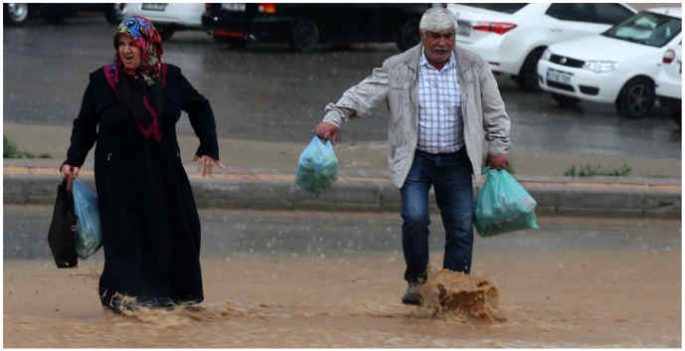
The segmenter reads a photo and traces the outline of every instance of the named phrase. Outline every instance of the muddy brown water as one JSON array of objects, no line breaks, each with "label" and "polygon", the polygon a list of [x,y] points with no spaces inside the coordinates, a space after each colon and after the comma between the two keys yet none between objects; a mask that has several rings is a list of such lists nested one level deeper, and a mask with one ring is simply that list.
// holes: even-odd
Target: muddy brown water
[{"label": "muddy brown water", "polygon": [[[102,310],[97,297],[97,279],[103,263],[98,260],[84,261],[74,270],[58,270],[50,260],[4,260],[4,347],[86,347],[185,347],[459,347],[681,347],[681,254],[679,250],[578,251],[490,250],[475,256],[473,277],[492,285],[498,291],[498,311],[506,319],[488,320],[448,312],[437,315],[427,309],[405,306],[399,302],[406,285],[401,279],[404,262],[398,253],[375,253],[351,255],[335,258],[306,258],[251,256],[203,259],[203,275],[206,300],[195,310],[179,308],[172,311],[147,310],[128,316],[115,315]],[[441,253],[433,252],[431,265],[437,268]]]}]

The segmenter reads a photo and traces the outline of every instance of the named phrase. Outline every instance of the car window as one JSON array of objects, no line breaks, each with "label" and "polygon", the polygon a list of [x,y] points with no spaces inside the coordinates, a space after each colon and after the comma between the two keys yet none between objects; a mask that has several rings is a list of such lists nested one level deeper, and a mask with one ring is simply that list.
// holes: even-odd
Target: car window
[{"label": "car window", "polygon": [[642,12],[606,31],[603,35],[614,38],[638,43],[655,47],[661,47],[667,43],[680,33],[681,29],[681,19],[649,12]]},{"label": "car window", "polygon": [[462,4],[466,6],[480,8],[494,11],[507,13],[512,14],[518,11],[522,8],[528,4],[526,3],[468,3],[466,4]]},{"label": "car window", "polygon": [[634,15],[634,13],[628,9],[622,6],[617,4],[603,3],[594,3],[595,14],[596,22],[599,23],[610,24],[614,25],[619,23],[628,18]]},{"label": "car window", "polygon": [[593,4],[589,3],[555,3],[550,6],[546,12],[548,16],[561,20],[586,22],[593,22],[594,18],[593,8]]}]

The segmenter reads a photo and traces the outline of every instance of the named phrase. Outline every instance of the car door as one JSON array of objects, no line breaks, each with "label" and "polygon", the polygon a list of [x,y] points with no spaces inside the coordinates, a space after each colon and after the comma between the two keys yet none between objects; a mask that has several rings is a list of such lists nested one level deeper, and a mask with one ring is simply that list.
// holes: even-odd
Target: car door
[{"label": "car door", "polygon": [[619,4],[599,3],[552,3],[543,16],[543,21],[553,42],[575,39],[603,32],[614,24],[618,23],[621,19],[630,17],[634,14],[631,10]]}]

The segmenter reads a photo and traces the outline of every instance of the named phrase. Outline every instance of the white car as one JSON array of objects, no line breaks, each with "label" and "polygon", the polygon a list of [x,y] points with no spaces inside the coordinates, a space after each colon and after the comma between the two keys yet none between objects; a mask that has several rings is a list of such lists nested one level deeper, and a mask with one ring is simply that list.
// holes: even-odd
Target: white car
[{"label": "white car", "polygon": [[634,15],[636,11],[628,5],[615,3],[470,3],[466,4],[450,4],[446,7],[457,17],[458,27],[456,45],[479,54],[490,66],[493,72],[513,75],[520,88],[527,90],[539,90],[536,69],[539,58],[549,45],[562,41],[598,34]]},{"label": "white car", "polygon": [[619,113],[625,117],[636,118],[645,116],[653,107],[655,100],[655,79],[658,70],[658,66],[666,47],[679,42],[681,37],[681,8],[659,8],[643,11],[601,34],[591,37],[554,44],[547,49],[539,61],[537,70],[541,88],[551,93],[553,98],[562,105],[575,104],[581,100],[603,103],[614,103]]},{"label": "white car", "polygon": [[682,40],[678,40],[677,44],[668,47],[664,53],[659,66],[659,70],[656,79],[656,94],[662,106],[666,107],[674,121],[680,126],[682,121],[682,103],[681,86],[682,64]]},{"label": "white car", "polygon": [[202,25],[202,15],[205,10],[205,3],[123,3],[118,5],[120,12],[123,16],[129,16],[138,15],[148,18],[159,32],[163,40],[169,40],[177,30],[200,30],[204,29]]}]

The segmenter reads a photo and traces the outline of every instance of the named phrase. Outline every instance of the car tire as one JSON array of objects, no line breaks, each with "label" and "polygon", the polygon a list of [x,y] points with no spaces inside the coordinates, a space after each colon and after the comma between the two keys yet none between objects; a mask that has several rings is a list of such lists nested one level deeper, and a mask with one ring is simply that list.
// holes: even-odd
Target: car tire
[{"label": "car tire", "polygon": [[627,82],[621,90],[615,103],[616,108],[619,114],[628,118],[641,118],[648,114],[654,105],[656,100],[654,83],[650,79],[642,77],[638,77]]},{"label": "car tire", "polygon": [[563,95],[554,93],[551,93],[551,97],[561,106],[564,107],[568,107],[577,105],[580,101],[580,99]]},{"label": "car tire", "polygon": [[292,51],[305,53],[314,51],[313,50],[319,45],[320,35],[319,29],[315,22],[308,19],[300,19],[295,21],[293,27],[289,44]]},{"label": "car tire", "polygon": [[29,3],[7,3],[2,6],[4,6],[4,22],[13,25],[18,26],[22,25],[26,22],[29,17]]},{"label": "car tire", "polygon": [[396,44],[399,50],[403,52],[413,47],[418,44],[421,40],[419,34],[419,25],[420,17],[410,17],[404,21],[404,22],[400,27],[396,36]]},{"label": "car tire", "polygon": [[124,10],[127,3],[115,3],[109,4],[110,6],[105,9],[105,17],[108,23],[112,25],[119,25],[124,17]]},{"label": "car tire", "polygon": [[519,73],[516,78],[516,81],[519,88],[526,91],[536,92],[541,91],[538,80],[537,65],[539,60],[544,52],[545,48],[537,48],[528,54],[523,64]]}]

